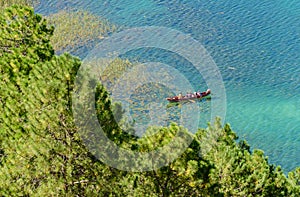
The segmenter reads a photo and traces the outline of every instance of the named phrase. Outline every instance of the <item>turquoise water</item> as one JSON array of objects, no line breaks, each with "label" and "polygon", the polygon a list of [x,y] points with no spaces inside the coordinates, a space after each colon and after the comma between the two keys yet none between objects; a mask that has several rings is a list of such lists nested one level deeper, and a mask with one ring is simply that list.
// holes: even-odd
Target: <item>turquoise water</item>
[{"label": "turquoise water", "polygon": [[[96,0],[48,1],[44,0],[37,8],[38,13],[49,14],[65,8],[86,9],[93,13],[106,18],[113,23],[126,27],[131,27],[151,25],[170,27],[190,35],[204,45],[216,63],[222,75],[225,85],[227,97],[227,113],[225,121],[230,123],[232,127],[242,139],[246,139],[252,147],[264,150],[271,163],[282,166],[286,172],[291,170],[300,165],[300,98],[300,36],[300,0],[254,0],[250,1],[240,0],[224,1],[200,0],[196,1],[180,0]],[[195,73],[188,69],[187,73],[191,79],[197,77]],[[183,61],[182,68],[186,68]]]}]

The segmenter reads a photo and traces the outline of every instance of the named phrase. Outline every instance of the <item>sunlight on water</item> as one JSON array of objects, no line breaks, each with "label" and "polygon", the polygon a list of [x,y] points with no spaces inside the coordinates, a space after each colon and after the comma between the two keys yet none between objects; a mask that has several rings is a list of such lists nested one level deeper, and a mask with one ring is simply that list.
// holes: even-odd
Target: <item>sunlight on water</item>
[{"label": "sunlight on water", "polygon": [[[126,0],[122,1],[112,0],[91,0],[83,1],[75,0],[59,1],[55,0],[51,1],[42,0],[37,10],[43,14],[49,14],[64,8],[86,9],[124,28],[149,25],[164,26],[176,29],[192,36],[203,44],[213,57],[222,74],[227,92],[227,114],[226,119],[241,138],[246,139],[253,148],[263,149],[272,163],[282,166],[286,172],[300,165],[300,111],[300,80],[299,76],[300,70],[300,27],[299,23],[300,13],[300,1],[296,0],[252,1],[225,0],[215,1],[210,0],[204,1],[192,1],[182,0],[178,1],[168,0]],[[188,69],[186,73],[190,79],[199,78],[199,73],[195,73]],[[200,126],[205,127],[207,118],[205,114],[200,114]],[[188,68],[187,62],[179,62],[178,67],[182,64],[182,68]],[[209,109],[209,103],[202,103],[204,109]],[[200,78],[201,84],[196,89],[205,85]]]}]

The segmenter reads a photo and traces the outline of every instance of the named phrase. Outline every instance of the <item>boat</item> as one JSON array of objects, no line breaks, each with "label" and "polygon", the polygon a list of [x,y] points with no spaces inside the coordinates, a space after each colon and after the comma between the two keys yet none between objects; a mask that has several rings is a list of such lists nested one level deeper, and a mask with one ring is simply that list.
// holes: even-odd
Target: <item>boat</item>
[{"label": "boat", "polygon": [[172,97],[169,97],[165,99],[169,101],[170,102],[175,102],[186,101],[195,100],[199,99],[210,98],[211,91],[212,90],[208,89],[204,92],[197,92],[185,95],[185,96],[180,95]]}]

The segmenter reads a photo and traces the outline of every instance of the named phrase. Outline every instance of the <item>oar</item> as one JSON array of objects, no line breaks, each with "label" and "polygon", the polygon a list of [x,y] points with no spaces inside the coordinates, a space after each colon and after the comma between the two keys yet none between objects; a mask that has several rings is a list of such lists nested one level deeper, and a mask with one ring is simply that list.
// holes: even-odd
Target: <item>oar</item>
[{"label": "oar", "polygon": [[190,99],[187,100],[193,103],[195,103],[195,101]]}]

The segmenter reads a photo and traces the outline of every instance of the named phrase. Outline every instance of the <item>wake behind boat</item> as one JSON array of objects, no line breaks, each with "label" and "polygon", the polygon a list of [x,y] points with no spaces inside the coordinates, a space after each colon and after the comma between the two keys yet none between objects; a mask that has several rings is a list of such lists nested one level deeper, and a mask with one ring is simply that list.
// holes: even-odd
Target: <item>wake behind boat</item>
[{"label": "wake behind boat", "polygon": [[165,99],[169,101],[170,102],[177,102],[191,100],[201,99],[206,98],[210,98],[210,95],[211,91],[212,90],[208,89],[204,92],[198,92],[187,94],[184,96],[183,96],[180,94],[177,96],[167,98]]}]

